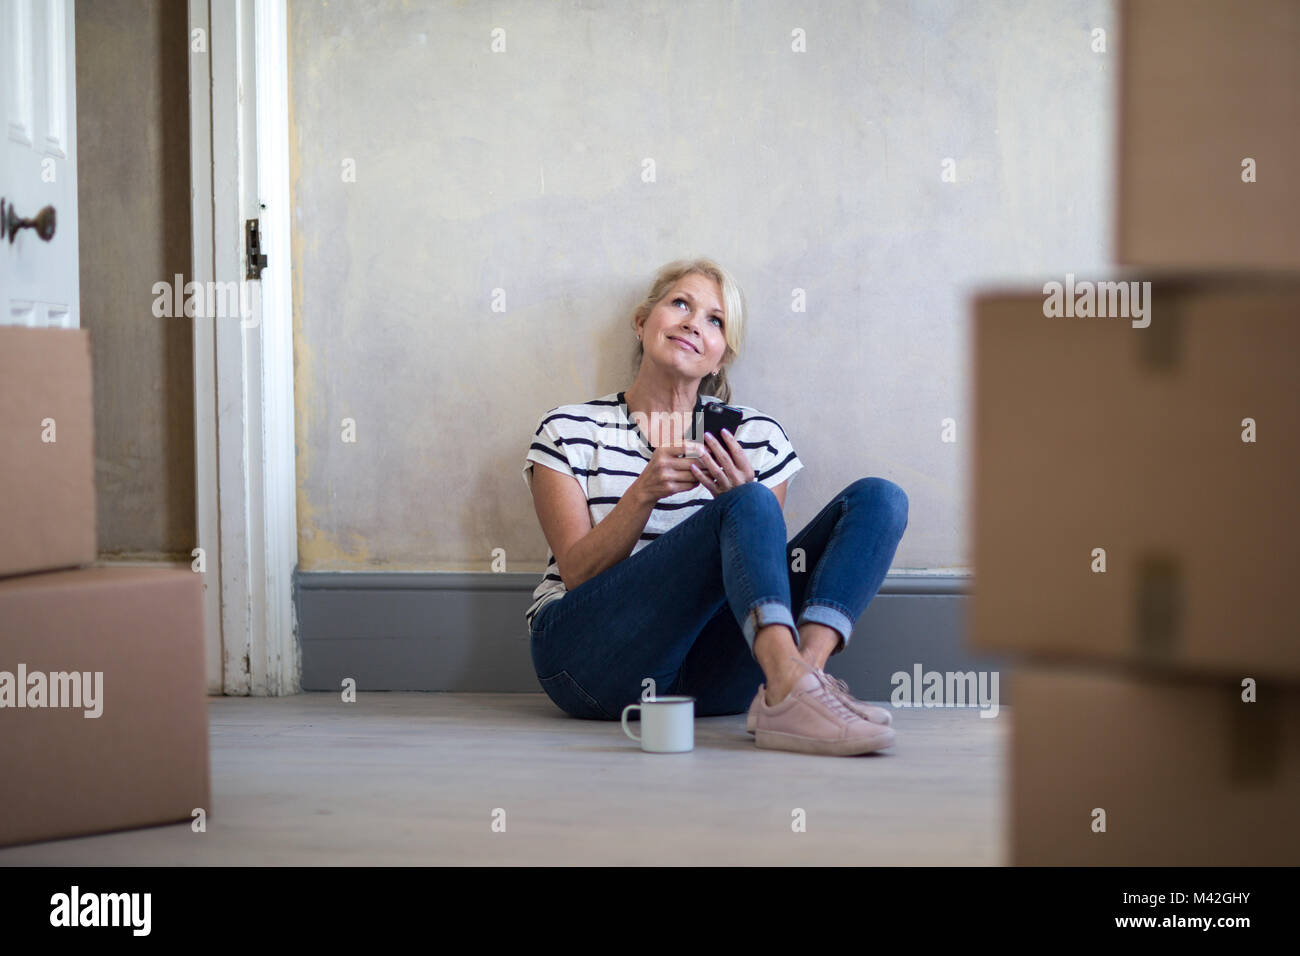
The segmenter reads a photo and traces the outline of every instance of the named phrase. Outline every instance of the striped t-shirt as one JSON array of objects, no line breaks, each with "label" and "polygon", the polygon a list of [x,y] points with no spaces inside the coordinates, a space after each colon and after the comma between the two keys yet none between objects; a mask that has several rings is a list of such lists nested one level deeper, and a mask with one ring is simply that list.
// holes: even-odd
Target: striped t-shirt
[{"label": "striped t-shirt", "polygon": [[[532,437],[522,475],[531,492],[532,463],[539,463],[576,478],[585,494],[593,527],[609,514],[652,457],[653,448],[629,414],[622,391],[587,402],[557,406],[543,414]],[[727,403],[743,412],[743,421],[732,431],[748,457],[757,479],[772,488],[790,479],[803,467],[780,423],[750,406]],[[629,557],[694,513],[714,497],[702,485],[659,499]],[[554,555],[548,547],[547,568],[525,617],[529,627],[540,608],[567,593]],[[695,423],[704,404],[721,401],[713,395],[697,397]],[[695,424],[688,435],[691,440],[702,438],[702,426]]]}]

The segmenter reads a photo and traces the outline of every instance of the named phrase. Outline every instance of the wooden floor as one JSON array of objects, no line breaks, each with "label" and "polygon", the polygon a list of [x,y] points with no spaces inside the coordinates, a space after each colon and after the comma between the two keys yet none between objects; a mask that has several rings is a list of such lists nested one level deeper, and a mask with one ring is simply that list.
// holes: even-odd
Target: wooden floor
[{"label": "wooden floor", "polygon": [[[695,751],[676,755],[645,754],[612,723],[568,719],[542,694],[361,693],[352,705],[329,692],[281,698],[210,698],[212,801],[205,833],[193,833],[187,823],[0,849],[0,865],[510,865],[603,864],[702,865],[1005,865],[1004,761],[1012,710],[1005,706],[993,720],[966,709],[895,709],[896,744],[889,751],[857,757],[830,757],[758,750],[744,728],[744,715],[697,719]],[[806,833],[791,832],[794,808],[806,814]],[[504,809],[505,833],[491,829],[496,808]]]}]

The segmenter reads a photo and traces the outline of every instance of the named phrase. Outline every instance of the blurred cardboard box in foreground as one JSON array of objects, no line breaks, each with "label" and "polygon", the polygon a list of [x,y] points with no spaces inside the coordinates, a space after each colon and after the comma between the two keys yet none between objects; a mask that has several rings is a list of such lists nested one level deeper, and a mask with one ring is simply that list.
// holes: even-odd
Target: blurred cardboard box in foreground
[{"label": "blurred cardboard box in foreground", "polygon": [[205,680],[201,578],[192,571],[133,567],[96,567],[0,579],[0,812],[0,845],[95,833],[190,819],[196,807],[210,815],[207,703]]},{"label": "blurred cardboard box in foreground", "polygon": [[1300,680],[1300,655],[1292,590],[1300,576],[1300,506],[1295,483],[1300,470],[1300,406],[1295,393],[1295,355],[1300,352],[1300,276],[1267,280],[1165,277],[1151,282],[1146,328],[1117,317],[1048,317],[1043,292],[979,294],[974,307],[973,589],[968,640],[978,652],[1027,654],[1046,659],[1142,663],[1183,673]]},{"label": "blurred cardboard box in foreground", "polygon": [[1257,703],[1243,702],[1240,681],[1143,677],[1123,669],[1088,673],[1035,666],[1019,667],[1011,678],[1014,702],[1010,757],[1010,798],[1011,864],[1016,865],[1229,866],[1300,865],[1300,687],[1259,683]]},{"label": "blurred cardboard box in foreground", "polygon": [[1115,218],[1117,261],[1126,265],[1202,269],[1236,268],[1300,270],[1300,177],[1294,173],[1300,150],[1300,4],[1293,0],[1251,0],[1242,4],[1214,0],[1125,0],[1119,8],[1118,159]]},{"label": "blurred cardboard box in foreground", "polygon": [[0,576],[93,564],[96,559],[96,531],[90,333],[86,330],[0,326]]}]

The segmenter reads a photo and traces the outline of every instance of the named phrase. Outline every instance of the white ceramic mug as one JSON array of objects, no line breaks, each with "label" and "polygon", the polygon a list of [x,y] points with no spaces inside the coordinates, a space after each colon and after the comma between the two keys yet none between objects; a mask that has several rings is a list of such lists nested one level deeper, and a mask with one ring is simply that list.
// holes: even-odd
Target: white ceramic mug
[{"label": "white ceramic mug", "polygon": [[[636,704],[627,705],[622,712],[622,729],[627,736],[639,742],[643,751],[653,753],[677,753],[693,751],[694,737],[694,708],[695,698],[690,696],[667,696],[644,699]],[[632,733],[628,724],[628,714],[634,709],[640,710],[641,737]]]}]

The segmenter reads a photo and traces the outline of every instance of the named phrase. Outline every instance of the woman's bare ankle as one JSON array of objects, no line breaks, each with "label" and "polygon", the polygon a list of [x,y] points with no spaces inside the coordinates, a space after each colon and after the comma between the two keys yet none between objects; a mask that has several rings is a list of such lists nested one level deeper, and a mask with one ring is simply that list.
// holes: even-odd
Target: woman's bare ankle
[{"label": "woman's bare ankle", "polygon": [[802,673],[797,661],[799,650],[792,631],[785,625],[775,624],[762,627],[756,632],[754,644],[755,655],[765,675],[765,700],[769,706],[779,702],[785,698]]},{"label": "woman's bare ankle", "polygon": [[767,681],[765,692],[765,703],[769,706],[774,706],[785,699],[803,674],[804,670],[796,661],[798,655],[791,655],[784,667],[774,676]]}]

